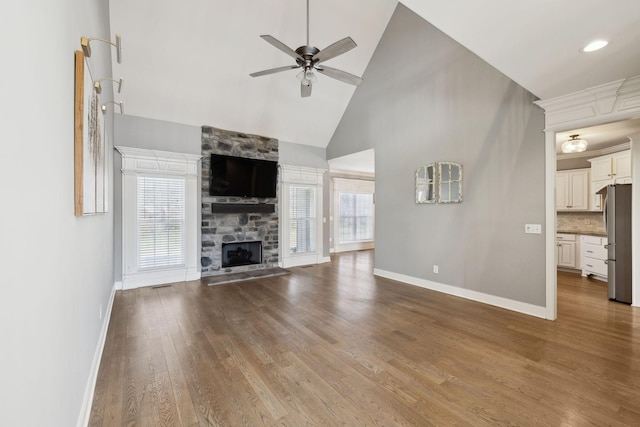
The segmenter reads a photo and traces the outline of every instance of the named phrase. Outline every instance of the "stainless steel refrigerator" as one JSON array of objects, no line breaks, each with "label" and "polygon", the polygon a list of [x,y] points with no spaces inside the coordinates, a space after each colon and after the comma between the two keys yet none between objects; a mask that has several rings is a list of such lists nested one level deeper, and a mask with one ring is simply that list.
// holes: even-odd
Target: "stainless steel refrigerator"
[{"label": "stainless steel refrigerator", "polygon": [[631,246],[631,184],[608,185],[605,206],[605,216],[607,231],[608,243],[607,247],[608,251],[608,299],[630,304],[632,300],[632,269]]}]

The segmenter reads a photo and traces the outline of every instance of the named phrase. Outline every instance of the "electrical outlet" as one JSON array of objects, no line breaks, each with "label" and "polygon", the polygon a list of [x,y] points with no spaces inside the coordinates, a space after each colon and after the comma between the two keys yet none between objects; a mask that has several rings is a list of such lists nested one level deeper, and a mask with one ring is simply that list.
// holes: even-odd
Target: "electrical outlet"
[{"label": "electrical outlet", "polygon": [[437,265],[433,265],[433,273],[435,274],[439,274],[439,266]]},{"label": "electrical outlet", "polygon": [[528,234],[541,234],[541,224],[525,224],[525,233]]}]

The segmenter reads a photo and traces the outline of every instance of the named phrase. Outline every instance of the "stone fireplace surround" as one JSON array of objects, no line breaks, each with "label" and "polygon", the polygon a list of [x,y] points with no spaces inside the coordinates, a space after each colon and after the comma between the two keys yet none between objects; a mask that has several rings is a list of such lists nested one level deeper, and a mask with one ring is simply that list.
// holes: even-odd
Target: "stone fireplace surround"
[{"label": "stone fireplace surround", "polygon": [[[278,198],[213,197],[209,195],[210,161],[211,153],[258,159],[278,161],[278,140],[271,138],[218,129],[210,126],[202,126],[202,178],[201,273],[202,277],[278,267]],[[222,268],[222,244],[226,242],[262,241],[262,263],[235,267]]]}]

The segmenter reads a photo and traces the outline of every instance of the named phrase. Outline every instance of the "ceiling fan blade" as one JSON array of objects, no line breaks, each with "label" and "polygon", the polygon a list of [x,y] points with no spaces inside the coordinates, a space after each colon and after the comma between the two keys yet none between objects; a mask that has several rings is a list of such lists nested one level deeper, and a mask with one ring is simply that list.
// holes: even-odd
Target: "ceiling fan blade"
[{"label": "ceiling fan blade", "polygon": [[260,37],[275,47],[297,60],[305,61],[300,55],[283,43],[273,37],[269,35],[261,35]]},{"label": "ceiling fan blade", "polygon": [[285,66],[261,71],[252,73],[249,75],[252,77],[257,77],[276,73],[289,70],[291,69],[300,68],[300,66],[298,65],[291,65],[289,66]]},{"label": "ceiling fan blade", "polygon": [[345,53],[357,46],[355,42],[349,37],[343,39],[336,42],[317,53],[313,58],[318,63],[328,60],[337,56]]},{"label": "ceiling fan blade", "polygon": [[315,68],[318,72],[346,83],[358,86],[364,80],[359,77],[341,70],[323,65]]},{"label": "ceiling fan blade", "polygon": [[309,97],[311,94],[312,89],[312,85],[307,85],[301,84],[301,97]]}]

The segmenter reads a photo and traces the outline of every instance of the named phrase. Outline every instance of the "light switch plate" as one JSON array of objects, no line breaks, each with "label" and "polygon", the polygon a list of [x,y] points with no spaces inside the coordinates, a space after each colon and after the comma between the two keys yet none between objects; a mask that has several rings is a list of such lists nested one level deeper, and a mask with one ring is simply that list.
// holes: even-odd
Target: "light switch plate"
[{"label": "light switch plate", "polygon": [[541,224],[525,224],[525,233],[528,234],[541,234],[541,229],[542,231]]}]

